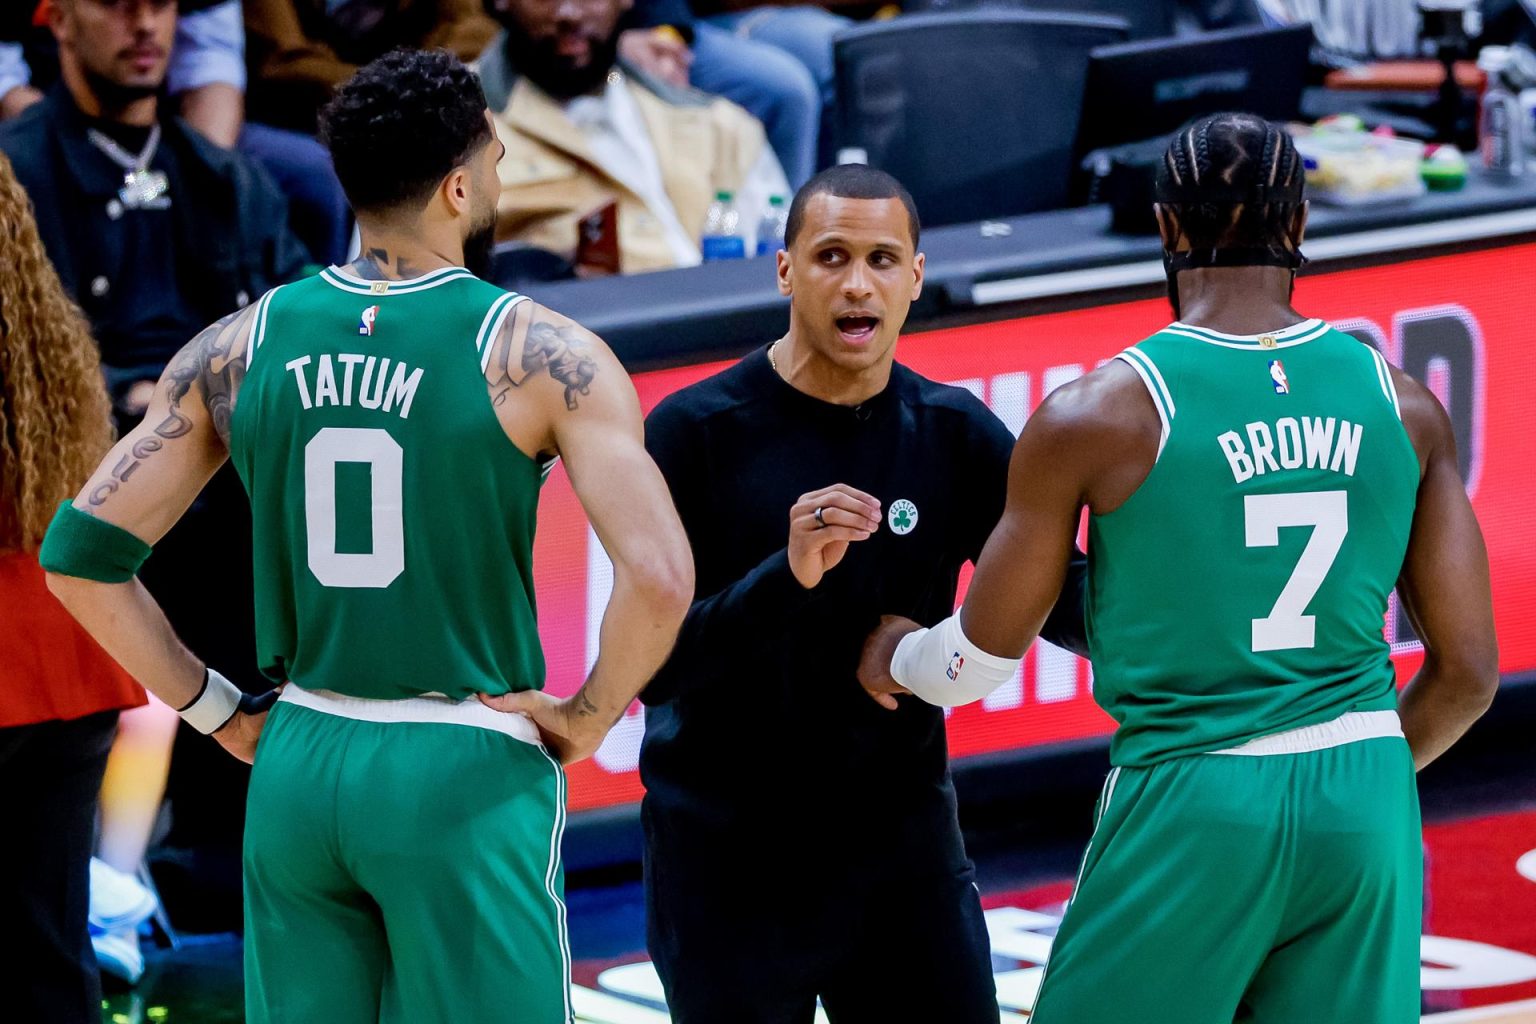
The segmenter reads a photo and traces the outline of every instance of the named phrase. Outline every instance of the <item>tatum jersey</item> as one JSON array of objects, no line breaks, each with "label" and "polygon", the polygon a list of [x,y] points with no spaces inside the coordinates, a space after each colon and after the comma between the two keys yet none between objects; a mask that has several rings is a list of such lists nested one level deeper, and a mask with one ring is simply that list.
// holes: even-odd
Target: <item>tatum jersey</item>
[{"label": "tatum jersey", "polygon": [[1396,394],[1385,362],[1374,349],[1314,319],[1270,335],[1237,338],[1177,323],[1119,355],[1146,384],[1163,424],[1158,460],[1139,489],[1116,511],[1090,518],[1088,625],[1097,700],[1119,723],[1110,752],[1116,765],[1145,765],[1182,755],[1226,749],[1261,736],[1330,720],[1346,712],[1395,708],[1395,677],[1383,631],[1384,614],[1404,557],[1419,479],[1418,460],[1399,418]]},{"label": "tatum jersey", "polygon": [[273,678],[357,697],[390,699],[437,691],[455,698],[541,687],[545,670],[536,630],[531,554],[542,467],[511,444],[494,413],[482,370],[498,331],[521,297],[494,288],[456,267],[407,281],[368,282],[334,269],[267,293],[257,308],[247,353],[248,367],[232,420],[230,453],[252,501],[257,641],[261,668]]}]

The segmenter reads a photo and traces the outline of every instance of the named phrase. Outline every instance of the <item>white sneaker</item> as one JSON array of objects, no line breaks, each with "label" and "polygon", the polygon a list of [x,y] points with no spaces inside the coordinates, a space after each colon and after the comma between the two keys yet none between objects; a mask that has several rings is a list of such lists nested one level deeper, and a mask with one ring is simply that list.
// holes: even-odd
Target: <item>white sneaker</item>
[{"label": "white sneaker", "polygon": [[92,935],[91,940],[101,970],[132,985],[137,983],[144,974],[145,962],[139,943],[137,931],[131,927],[106,932],[98,935]]},{"label": "white sneaker", "polygon": [[94,932],[112,932],[124,929],[131,931],[154,914],[159,904],[154,894],[132,876],[120,871],[93,857],[90,862],[89,922]]}]

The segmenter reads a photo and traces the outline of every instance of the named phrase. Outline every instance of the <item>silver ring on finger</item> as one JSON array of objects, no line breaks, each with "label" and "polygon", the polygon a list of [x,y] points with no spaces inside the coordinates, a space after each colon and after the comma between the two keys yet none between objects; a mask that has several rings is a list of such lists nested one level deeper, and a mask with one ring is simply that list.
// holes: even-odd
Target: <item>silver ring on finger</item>
[{"label": "silver ring on finger", "polygon": [[826,528],[828,524],[825,521],[823,516],[824,508],[819,506],[815,508],[813,515],[817,525],[816,529],[821,529]]}]

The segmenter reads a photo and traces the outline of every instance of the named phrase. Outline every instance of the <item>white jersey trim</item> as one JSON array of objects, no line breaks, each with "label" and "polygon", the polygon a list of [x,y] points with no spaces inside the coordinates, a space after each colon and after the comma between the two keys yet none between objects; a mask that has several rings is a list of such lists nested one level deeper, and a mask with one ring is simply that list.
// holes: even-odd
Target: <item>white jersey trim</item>
[{"label": "white jersey trim", "polygon": [[1250,335],[1234,335],[1176,322],[1166,327],[1162,333],[1168,333],[1227,348],[1268,351],[1303,344],[1321,337],[1331,329],[1329,323],[1316,319],[1310,319],[1280,330]]},{"label": "white jersey trim", "polygon": [[1258,738],[1235,747],[1208,752],[1217,755],[1270,756],[1310,752],[1375,738],[1403,738],[1400,719],[1396,711],[1348,712],[1332,720]]},{"label": "white jersey trim", "polygon": [[1161,431],[1157,455],[1159,459],[1171,432],[1171,423],[1175,410],[1171,394],[1155,364],[1139,349],[1133,347],[1115,355],[1115,358],[1125,362],[1140,378],[1148,391],[1161,422]]},{"label": "white jersey trim", "polygon": [[291,683],[284,688],[280,700],[323,713],[356,720],[380,723],[412,723],[461,725],[494,731],[542,748],[542,743],[537,727],[525,715],[495,711],[475,698],[455,700],[440,694],[425,694],[417,697],[389,700],[358,698],[320,689],[307,689]]},{"label": "white jersey trim", "polygon": [[497,299],[488,310],[477,335],[476,346],[481,355],[480,364],[482,374],[484,373],[494,347],[494,340],[503,328],[505,321],[518,304],[528,299],[527,296],[515,293],[510,293]]},{"label": "white jersey trim", "polygon": [[254,322],[247,343],[245,358],[246,366],[248,371],[252,363],[256,350],[264,341],[267,319],[268,308],[273,297],[282,286],[270,290],[259,299],[253,315]]},{"label": "white jersey trim", "polygon": [[454,280],[475,277],[466,268],[454,266],[439,269],[415,278],[400,280],[365,280],[338,266],[331,266],[322,270],[319,276],[329,284],[342,290],[361,295],[391,295],[408,294],[436,287]]},{"label": "white jersey trim", "polygon": [[1367,345],[1376,367],[1379,383],[1384,395],[1391,405],[1398,419],[1401,420],[1401,412],[1394,381],[1392,379],[1390,368],[1383,355],[1372,346]]}]

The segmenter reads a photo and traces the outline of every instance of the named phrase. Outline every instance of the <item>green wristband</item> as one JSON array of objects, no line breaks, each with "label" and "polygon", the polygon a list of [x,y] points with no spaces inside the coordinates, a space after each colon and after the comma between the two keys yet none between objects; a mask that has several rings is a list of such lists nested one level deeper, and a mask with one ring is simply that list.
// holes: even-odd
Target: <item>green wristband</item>
[{"label": "green wristband", "polygon": [[60,506],[44,538],[39,555],[39,564],[48,572],[107,583],[120,583],[132,580],[151,552],[150,546],[127,530],[76,509],[68,500]]}]

